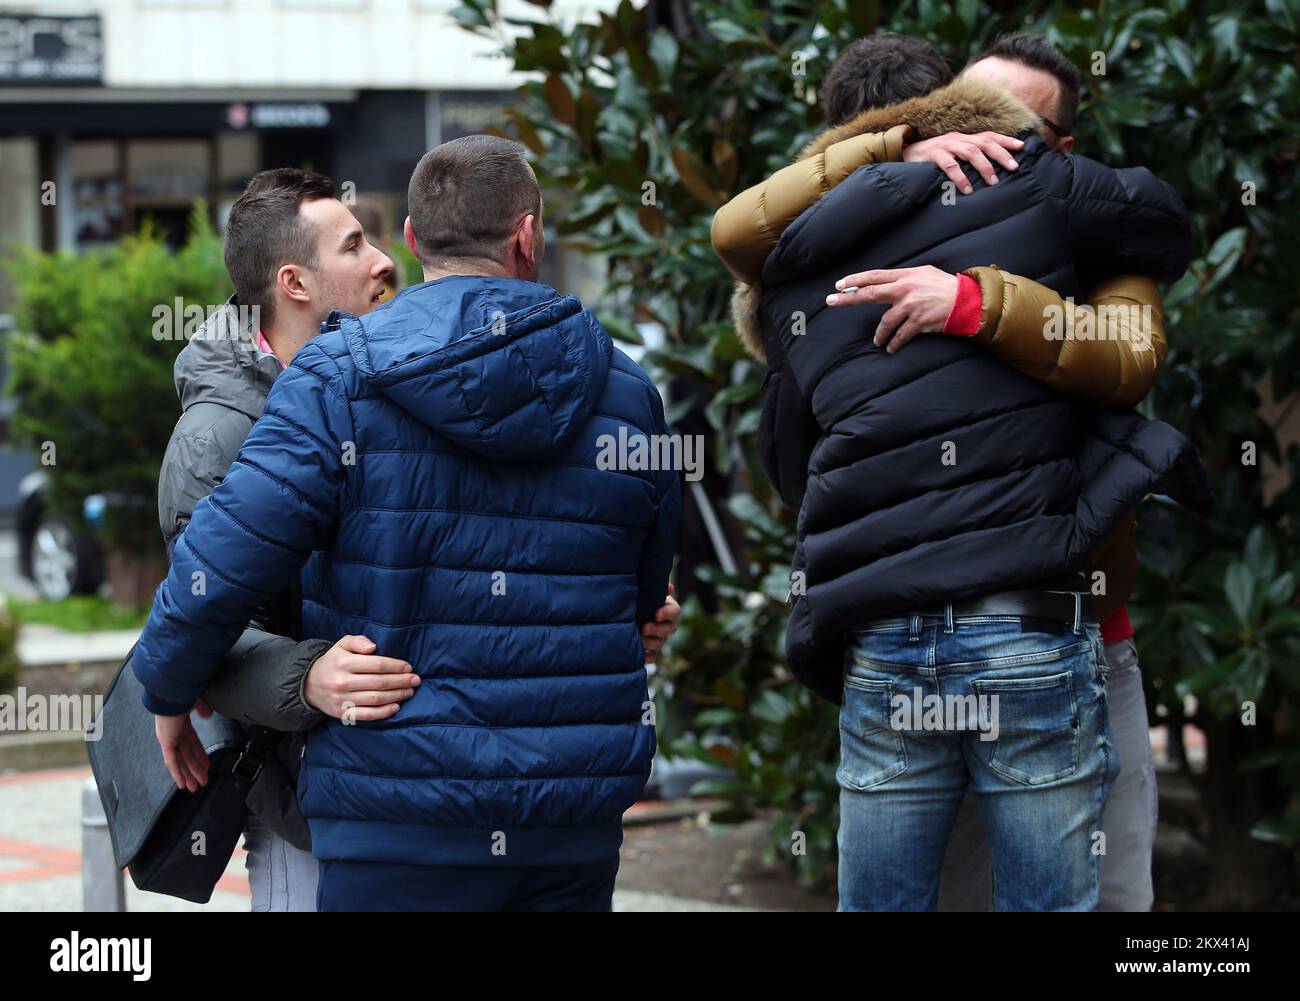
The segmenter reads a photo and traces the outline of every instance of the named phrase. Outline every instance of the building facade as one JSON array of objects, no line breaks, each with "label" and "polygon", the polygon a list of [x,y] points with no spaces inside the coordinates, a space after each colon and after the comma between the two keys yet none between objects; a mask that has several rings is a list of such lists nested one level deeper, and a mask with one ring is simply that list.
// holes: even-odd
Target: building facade
[{"label": "building facade", "polygon": [[[499,44],[465,31],[450,15],[456,0],[0,0],[0,259],[19,245],[82,252],[117,240],[146,224],[179,244],[196,201],[202,198],[219,228],[250,176],[272,166],[297,166],[327,173],[342,191],[377,206],[387,238],[399,238],[409,176],[422,153],[442,141],[504,125],[502,110],[523,80],[495,50]],[[592,291],[592,266],[552,244],[544,280],[586,296]],[[31,459],[4,453],[6,401],[0,396],[0,521],[13,503],[13,486]],[[551,15],[567,22],[615,6],[610,0],[556,0]],[[0,385],[4,380],[3,339],[11,323],[12,293],[0,268]],[[499,11],[506,17],[539,19],[546,13],[522,0],[502,0]]]},{"label": "building facade", "polygon": [[[196,198],[206,199],[218,224],[252,173],[271,166],[300,166],[322,171],[357,194],[383,203],[391,226],[399,226],[410,169],[426,150],[442,141],[503,124],[501,110],[523,79],[488,42],[466,31],[452,20],[453,0],[0,0],[0,247],[14,241],[47,249],[85,250],[136,230],[147,216],[162,232],[179,237]],[[559,18],[583,17],[610,3],[556,3],[552,9]],[[500,6],[506,16],[539,17],[538,7],[508,0]],[[0,289],[0,313],[7,312],[6,294]]]}]

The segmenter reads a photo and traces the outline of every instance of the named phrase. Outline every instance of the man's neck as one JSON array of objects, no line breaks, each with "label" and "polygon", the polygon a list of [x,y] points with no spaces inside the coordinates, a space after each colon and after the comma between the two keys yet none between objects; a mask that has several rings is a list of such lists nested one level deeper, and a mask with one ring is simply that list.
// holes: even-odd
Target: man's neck
[{"label": "man's neck", "polygon": [[277,318],[275,322],[262,328],[262,332],[276,357],[287,367],[300,349],[319,333],[320,325],[309,316]]},{"label": "man's neck", "polygon": [[454,262],[443,262],[435,267],[424,266],[422,270],[425,282],[453,276],[475,276],[517,278],[521,277],[503,264],[486,259],[477,259]]}]

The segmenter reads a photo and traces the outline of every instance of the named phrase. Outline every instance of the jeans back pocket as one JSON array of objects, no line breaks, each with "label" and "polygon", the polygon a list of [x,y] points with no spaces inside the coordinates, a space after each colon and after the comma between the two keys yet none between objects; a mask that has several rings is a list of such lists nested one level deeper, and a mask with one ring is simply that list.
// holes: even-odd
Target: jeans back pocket
[{"label": "jeans back pocket", "polygon": [[997,730],[988,761],[990,768],[1007,778],[1022,785],[1040,785],[1066,778],[1079,769],[1079,717],[1074,693],[1073,672],[1067,671],[1052,676],[1002,679],[990,678],[973,679],[971,683],[982,705],[988,700],[990,719],[994,720]]},{"label": "jeans back pocket", "polygon": [[861,790],[877,786],[904,771],[907,766],[906,752],[901,734],[890,725],[894,682],[886,679],[864,679],[850,674],[845,676],[843,700],[840,713],[841,759],[836,778],[842,787]]}]

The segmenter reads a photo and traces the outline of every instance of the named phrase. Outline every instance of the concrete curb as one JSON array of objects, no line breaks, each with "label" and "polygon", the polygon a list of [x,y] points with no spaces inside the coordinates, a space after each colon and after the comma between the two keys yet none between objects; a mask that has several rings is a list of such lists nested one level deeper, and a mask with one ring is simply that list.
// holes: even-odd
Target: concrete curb
[{"label": "concrete curb", "polygon": [[24,667],[37,667],[53,665],[120,664],[139,636],[138,630],[73,633],[47,626],[27,625],[20,628],[17,646],[19,661]]},{"label": "concrete curb", "polygon": [[13,771],[30,771],[88,765],[87,743],[81,733],[72,732],[9,733],[0,735],[0,772]]}]

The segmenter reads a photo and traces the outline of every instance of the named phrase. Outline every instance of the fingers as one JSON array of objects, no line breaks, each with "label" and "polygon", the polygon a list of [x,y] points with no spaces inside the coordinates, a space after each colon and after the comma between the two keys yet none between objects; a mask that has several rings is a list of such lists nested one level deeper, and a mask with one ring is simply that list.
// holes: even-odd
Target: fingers
[{"label": "fingers", "polygon": [[198,788],[197,775],[191,775],[189,759],[190,752],[186,745],[186,735],[194,733],[188,714],[175,716],[155,715],[155,735],[161,751],[165,767],[179,789],[193,791]]},{"label": "fingers", "polygon": [[896,331],[907,320],[909,313],[908,307],[898,304],[888,309],[879,322],[872,342],[879,347],[885,347],[888,351],[890,342]]},{"label": "fingers", "polygon": [[888,349],[889,354],[895,353],[923,331],[922,324],[910,321],[903,325],[894,337]]},{"label": "fingers", "polygon": [[394,715],[400,707],[400,703],[391,703],[377,707],[370,707],[357,705],[350,703],[345,703],[337,717],[347,723],[376,721],[386,719]]},{"label": "fingers", "polygon": [[828,306],[848,306],[878,303],[894,303],[905,294],[905,290],[898,281],[883,285],[874,285],[856,288],[850,287],[847,291],[829,294],[825,300]]},{"label": "fingers", "polygon": [[178,788],[184,790],[188,788],[187,778],[188,770],[182,771],[181,758],[177,746],[172,744],[162,744],[161,749],[165,767]]},{"label": "fingers", "polygon": [[644,643],[654,639],[662,643],[676,631],[676,624],[667,622],[653,622],[642,625],[642,638]]},{"label": "fingers", "polygon": [[836,282],[836,289],[857,288],[890,283],[896,280],[901,272],[907,269],[877,269],[848,275]]},{"label": "fingers", "polygon": [[181,738],[181,752],[184,762],[194,786],[190,791],[207,784],[209,761],[195,730],[189,725]]},{"label": "fingers", "polygon": [[368,676],[390,674],[400,675],[413,673],[410,663],[399,659],[377,656],[355,655],[343,657],[339,662],[339,669],[352,674],[362,674]]},{"label": "fingers", "polygon": [[399,704],[413,696],[415,690],[410,687],[390,690],[366,690],[349,693],[346,702],[360,708],[371,708]]},{"label": "fingers", "polygon": [[960,191],[965,194],[973,193],[973,188],[958,164],[957,160],[951,155],[938,157],[935,162]]},{"label": "fingers", "polygon": [[[973,165],[987,185],[994,186],[999,183],[993,160],[1010,171],[1018,170],[1018,164],[1010,150],[1022,148],[1023,142],[1012,137],[990,132],[985,132],[969,137],[963,137],[965,141],[951,148],[952,157],[962,159]],[[956,160],[940,157],[935,161],[964,194],[969,194],[974,191]]]},{"label": "fingers", "polygon": [[336,646],[356,654],[371,654],[376,648],[374,642],[364,636],[346,635],[337,640]]},{"label": "fingers", "polygon": [[917,269],[904,268],[867,271],[849,275],[837,281],[836,288],[844,291],[829,294],[826,299],[827,306],[848,306],[875,303],[894,303],[904,292],[900,283],[908,273]]},{"label": "fingers", "polygon": [[956,153],[974,166],[987,185],[993,186],[998,183],[996,170],[978,144],[973,143]]},{"label": "fingers", "polygon": [[199,741],[196,733],[187,721],[187,726],[173,738],[161,744],[164,763],[173,780],[179,788],[191,792],[206,784],[208,765],[208,758]]},{"label": "fingers", "polygon": [[420,676],[411,673],[406,674],[348,674],[341,678],[337,690],[341,693],[354,693],[366,691],[382,691],[389,692],[418,687],[421,682]]},{"label": "fingers", "polygon": [[982,138],[986,138],[1009,150],[1014,150],[1023,148],[1025,142],[1015,137],[995,132],[985,132],[978,135]]},{"label": "fingers", "polygon": [[1021,149],[1024,142],[1016,138],[992,132],[984,132],[975,137],[975,141],[979,143],[985,154],[1009,170],[1013,171],[1018,169],[1018,163],[1010,151]]},{"label": "fingers", "polygon": [[914,320],[909,316],[893,334],[885,348],[887,353],[894,354],[919,333],[922,332],[922,325]]}]

